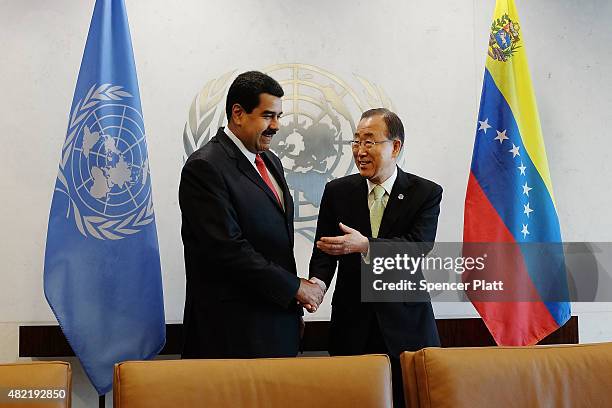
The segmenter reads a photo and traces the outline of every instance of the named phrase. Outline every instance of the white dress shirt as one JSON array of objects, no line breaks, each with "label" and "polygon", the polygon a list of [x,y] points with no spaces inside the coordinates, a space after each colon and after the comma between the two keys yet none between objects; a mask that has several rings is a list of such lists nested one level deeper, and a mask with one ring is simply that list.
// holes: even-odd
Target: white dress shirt
[{"label": "white dress shirt", "polygon": [[[398,174],[396,166],[393,173],[389,178],[388,178],[380,184],[385,190],[385,194],[382,199],[383,201],[383,206],[386,208],[387,203],[392,189]],[[368,191],[368,207],[370,210],[374,202],[374,196],[371,191],[376,187],[376,184],[367,179]]]}]

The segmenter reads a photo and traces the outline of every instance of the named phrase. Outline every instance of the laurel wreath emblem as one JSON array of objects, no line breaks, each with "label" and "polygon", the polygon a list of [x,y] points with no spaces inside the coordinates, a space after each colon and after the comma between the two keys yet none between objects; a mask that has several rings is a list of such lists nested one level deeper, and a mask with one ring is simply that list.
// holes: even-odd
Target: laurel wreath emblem
[{"label": "laurel wreath emblem", "polygon": [[66,218],[69,218],[71,209],[77,229],[85,237],[91,236],[97,239],[119,240],[140,231],[140,228],[154,221],[154,213],[151,194],[146,204],[139,211],[123,219],[113,219],[102,216],[92,215],[83,216],[69,192],[69,184],[64,172],[75,143],[77,135],[82,123],[93,109],[103,101],[120,101],[134,96],[124,90],[122,86],[107,84],[99,85],[95,84],[91,87],[85,97],[77,103],[71,115],[66,139],[62,147],[62,153],[57,180],[61,186],[56,186],[55,190],[65,194],[69,199],[69,205]]},{"label": "laurel wreath emblem", "polygon": [[[190,108],[188,120],[184,127],[183,138],[184,150],[187,157],[209,140],[223,123],[225,116],[223,110],[220,106],[228,87],[230,78],[232,77],[235,71],[229,71],[217,78],[208,81],[200,92],[194,98]],[[215,119],[217,126],[210,126]]]}]

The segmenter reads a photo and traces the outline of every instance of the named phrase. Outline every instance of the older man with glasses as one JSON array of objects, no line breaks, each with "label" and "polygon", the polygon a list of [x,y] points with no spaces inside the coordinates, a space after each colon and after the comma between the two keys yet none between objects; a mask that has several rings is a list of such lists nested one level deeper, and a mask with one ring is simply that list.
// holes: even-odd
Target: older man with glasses
[{"label": "older man with glasses", "polygon": [[424,347],[440,345],[431,302],[365,303],[361,301],[361,262],[369,256],[370,243],[383,242],[419,242],[434,243],[443,189],[435,183],[403,171],[396,164],[404,142],[404,127],[398,116],[387,109],[379,108],[363,112],[352,142],[352,153],[359,173],[331,181],[325,187],[320,207],[316,235],[316,242],[310,263],[310,277],[321,280],[328,288],[338,266],[338,276],[332,306],[329,349],[331,355],[350,355],[382,353],[390,355],[393,374],[394,406],[404,406],[399,354],[407,349],[413,351]]}]

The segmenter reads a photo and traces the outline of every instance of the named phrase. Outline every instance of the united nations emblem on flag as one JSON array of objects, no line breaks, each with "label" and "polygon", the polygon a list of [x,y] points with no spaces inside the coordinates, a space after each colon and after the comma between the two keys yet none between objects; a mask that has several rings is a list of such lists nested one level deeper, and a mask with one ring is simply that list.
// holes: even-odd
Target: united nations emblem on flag
[{"label": "united nations emblem on flag", "polygon": [[519,34],[520,27],[518,23],[511,20],[507,13],[500,18],[496,19],[492,24],[491,29],[488,54],[493,59],[504,62],[513,56],[516,51],[520,47],[519,43],[520,39]]},{"label": "united nations emblem on flag", "polygon": [[65,193],[69,198],[68,216],[71,210],[76,227],[82,235],[102,239],[117,240],[136,233],[154,219],[143,118],[140,111],[129,103],[132,96],[121,87],[110,84],[92,85],[86,96],[76,104],[71,115],[67,139],[62,150],[62,156],[56,189]]}]

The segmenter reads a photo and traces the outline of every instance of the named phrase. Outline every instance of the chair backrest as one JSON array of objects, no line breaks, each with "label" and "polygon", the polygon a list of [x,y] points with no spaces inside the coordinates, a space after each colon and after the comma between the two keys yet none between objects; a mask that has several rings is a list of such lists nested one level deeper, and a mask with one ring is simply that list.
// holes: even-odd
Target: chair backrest
[{"label": "chair backrest", "polygon": [[406,352],[401,355],[401,360],[407,408],[417,408],[468,407],[472,408],[539,407],[612,407],[612,343],[560,346],[499,347],[449,348],[429,348],[414,352]]},{"label": "chair backrest", "polygon": [[66,362],[54,361],[0,364],[0,407],[34,407],[57,408],[69,408],[71,404],[71,394],[72,376],[70,364]]},{"label": "chair backrest", "polygon": [[369,355],[367,356],[283,358],[270,359],[178,360],[125,362],[115,365],[114,386],[114,408],[161,407],[186,407],[191,406],[220,408],[225,407],[273,408],[277,407],[358,408],[392,407],[392,399],[390,365],[388,357],[383,355]]}]

